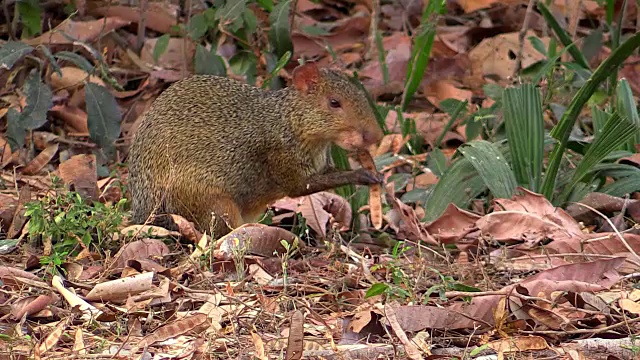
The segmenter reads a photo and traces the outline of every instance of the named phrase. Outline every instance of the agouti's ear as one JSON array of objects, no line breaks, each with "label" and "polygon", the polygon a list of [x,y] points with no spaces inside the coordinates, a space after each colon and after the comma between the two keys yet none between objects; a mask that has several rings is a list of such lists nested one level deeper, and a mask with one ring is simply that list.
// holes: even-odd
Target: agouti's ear
[{"label": "agouti's ear", "polygon": [[318,68],[316,64],[312,62],[308,62],[295,68],[292,75],[293,77],[293,84],[296,89],[301,92],[306,93],[312,92],[319,81],[320,77],[320,73]]}]

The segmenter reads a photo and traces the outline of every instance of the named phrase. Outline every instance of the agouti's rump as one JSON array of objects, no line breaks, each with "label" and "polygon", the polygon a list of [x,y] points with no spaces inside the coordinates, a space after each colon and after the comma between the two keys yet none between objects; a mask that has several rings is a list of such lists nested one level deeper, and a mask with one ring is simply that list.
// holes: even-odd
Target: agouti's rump
[{"label": "agouti's rump", "polygon": [[[194,222],[199,229],[213,232],[216,237],[244,223],[255,221],[271,202],[285,196],[300,196],[352,183],[365,185],[380,182],[380,176],[363,170],[337,171],[331,168],[328,153],[330,144],[334,143],[348,150],[362,149],[379,141],[382,134],[365,94],[342,73],[317,67],[311,62],[294,69],[293,86],[279,91],[266,91],[226,78],[211,76],[193,76],[175,83],[159,96],[145,115],[135,135],[129,154],[129,184],[132,196],[133,223],[144,223],[153,214],[178,214]],[[213,214],[216,223],[211,227]]]}]

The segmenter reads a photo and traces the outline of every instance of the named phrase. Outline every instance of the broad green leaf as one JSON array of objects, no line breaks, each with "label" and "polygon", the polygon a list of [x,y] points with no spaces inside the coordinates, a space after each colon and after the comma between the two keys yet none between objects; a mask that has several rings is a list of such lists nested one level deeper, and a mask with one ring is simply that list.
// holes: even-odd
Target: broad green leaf
[{"label": "broad green leaf", "polygon": [[594,140],[598,138],[604,127],[604,125],[611,114],[599,109],[595,106],[591,106],[593,130]]},{"label": "broad green leaf", "polygon": [[465,158],[463,157],[456,160],[435,185],[425,205],[425,221],[432,221],[438,218],[444,211],[451,202],[459,207],[464,208],[468,205],[471,200],[487,189],[484,181],[472,164]]},{"label": "broad green leaf", "polygon": [[164,34],[158,38],[155,44],[152,55],[155,62],[157,63],[159,58],[167,50],[170,38],[170,34]]},{"label": "broad green leaf", "polygon": [[120,131],[121,113],[115,98],[107,88],[90,82],[85,82],[85,92],[88,121],[88,125],[90,137],[96,144],[102,148],[108,148],[113,146],[113,142],[119,137]]},{"label": "broad green leaf", "polygon": [[[467,100],[462,101],[454,99],[446,99],[441,102],[440,106],[444,111],[450,115],[450,119],[444,127],[439,135],[436,139],[434,143],[434,147],[439,147],[447,132],[452,128],[454,124],[459,118],[467,108],[468,102]],[[471,138],[467,137],[467,139],[472,139]]]},{"label": "broad green leaf", "polygon": [[13,67],[14,64],[24,56],[32,52],[34,49],[33,47],[21,42],[17,41],[9,41],[0,47],[0,68],[3,68],[9,70]]},{"label": "broad green leaf", "polygon": [[247,0],[228,0],[224,6],[216,12],[216,18],[227,21],[232,21],[238,18],[242,14],[246,7]]},{"label": "broad green leaf", "polygon": [[547,56],[547,50],[544,44],[541,40],[541,39],[535,36],[529,36],[528,39],[532,45],[534,49],[543,55]]},{"label": "broad green leaf", "polygon": [[506,88],[503,95],[504,107],[504,122],[512,160],[512,164],[515,176],[519,184],[535,192],[539,191],[543,168],[544,146],[544,121],[542,113],[542,104],[538,89],[531,84],[524,84],[518,87]]},{"label": "broad green leaf", "polygon": [[248,34],[252,34],[256,31],[258,22],[258,20],[254,13],[251,9],[247,8],[246,8],[244,12],[243,11],[244,27],[247,35]]},{"label": "broad green leaf", "polygon": [[[637,106],[630,86],[627,80],[623,78],[618,82],[618,86],[616,90],[617,110],[625,116],[640,129],[640,118],[638,115]],[[640,143],[640,131],[639,131],[631,137],[626,145],[626,149],[630,151],[635,151],[635,145]]]},{"label": "broad green leaf", "polygon": [[[188,30],[190,35],[192,39],[197,40],[203,37],[207,32],[209,27],[209,23],[203,13],[194,15],[190,18]],[[168,38],[167,41],[168,43]]]},{"label": "broad green leaf", "polygon": [[26,129],[32,130],[44,125],[47,120],[46,116],[48,111],[53,105],[53,94],[48,85],[41,82],[39,71],[33,71],[28,77],[25,82],[24,91],[26,95],[27,105],[21,115],[21,126]]},{"label": "broad green leaf", "polygon": [[24,147],[25,143],[25,137],[27,133],[26,129],[22,126],[21,121],[21,113],[14,108],[10,107],[7,113],[7,125],[6,136],[11,148],[11,151],[14,152]]},{"label": "broad green leaf", "polygon": [[269,34],[269,41],[273,47],[276,55],[280,57],[288,51],[293,52],[293,46],[291,38],[289,26],[290,0],[286,0],[278,3],[273,9],[269,16],[270,27]]},{"label": "broad green leaf", "polygon": [[603,33],[602,29],[598,28],[593,30],[586,36],[582,42],[582,46],[581,51],[584,55],[587,60],[591,59],[599,53],[603,45]]},{"label": "broad green leaf", "polygon": [[236,54],[229,60],[229,64],[234,74],[246,76],[248,82],[252,84],[255,83],[255,74],[256,70],[257,58],[252,52],[244,51]]},{"label": "broad green leaf", "polygon": [[565,191],[566,195],[570,192],[572,187],[580,181],[592,170],[593,166],[600,162],[610,153],[628,140],[632,136],[640,131],[640,127],[631,121],[625,116],[621,116],[617,111],[610,116],[598,138],[590,145],[582,160],[576,168],[574,175],[568,187]]},{"label": "broad green leaf", "polygon": [[62,60],[70,61],[78,67],[88,73],[92,73],[94,68],[93,64],[92,64],[84,57],[80,55],[73,52],[67,51],[60,51],[54,55],[57,59]]},{"label": "broad green leaf", "polygon": [[640,169],[635,174],[619,179],[614,182],[604,186],[600,191],[614,196],[622,197],[626,195],[640,190]]},{"label": "broad green leaf", "polygon": [[365,294],[365,298],[367,298],[378,295],[382,294],[390,287],[386,284],[382,283],[377,283],[375,284],[374,284],[367,290]]},{"label": "broad green leaf", "polygon": [[408,67],[401,104],[402,111],[406,110],[408,105],[423,79],[423,76],[428,64],[430,55],[435,37],[435,28],[429,23],[423,23],[421,29],[417,34],[414,41],[412,49],[412,54],[409,60]]},{"label": "broad green leaf", "polygon": [[630,56],[640,44],[640,32],[635,34],[613,51],[609,57],[600,64],[586,83],[576,94],[573,98],[568,109],[562,118],[552,130],[551,135],[559,141],[553,150],[549,158],[549,164],[546,171],[543,185],[542,192],[547,198],[551,198],[555,188],[556,179],[561,162],[566,149],[568,140],[572,129],[583,107],[594,93],[603,81],[608,78],[610,73],[624,62],[624,60]]},{"label": "broad green leaf", "polygon": [[273,8],[273,0],[257,0],[257,3],[264,9],[268,12],[271,12]]},{"label": "broad green leaf", "polygon": [[596,173],[600,176],[608,176],[616,179],[634,175],[640,171],[636,166],[620,163],[599,163],[592,167],[592,172]]},{"label": "broad green leaf", "polygon": [[436,148],[427,155],[426,163],[427,161],[427,166],[436,176],[440,177],[446,172],[447,168],[447,162],[446,158],[444,154],[440,148]]},{"label": "broad green leaf", "polygon": [[211,51],[207,50],[203,45],[197,44],[195,56],[195,70],[194,68],[196,74],[202,74],[222,76],[226,76],[226,68],[224,63],[222,59],[217,54],[216,55],[213,48]]},{"label": "broad green leaf", "polygon": [[42,10],[39,5],[37,0],[22,0],[17,2],[16,7],[17,7],[17,11],[20,15],[25,30],[22,35],[23,38],[28,38],[40,34],[41,30]]},{"label": "broad green leaf", "polygon": [[475,140],[467,143],[457,148],[463,155],[474,167],[483,179],[485,184],[490,190],[494,197],[510,199],[518,185],[514,176],[513,172],[500,151],[494,145],[487,141],[483,140]]}]

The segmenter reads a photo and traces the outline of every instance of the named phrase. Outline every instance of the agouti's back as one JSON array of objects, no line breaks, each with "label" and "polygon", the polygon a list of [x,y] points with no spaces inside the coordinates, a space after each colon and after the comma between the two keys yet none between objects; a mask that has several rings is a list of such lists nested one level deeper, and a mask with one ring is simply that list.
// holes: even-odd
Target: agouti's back
[{"label": "agouti's back", "polygon": [[[213,230],[218,237],[243,223],[256,220],[270,202],[287,195],[294,196],[310,185],[318,186],[313,178],[328,167],[328,146],[333,142],[349,150],[360,149],[378,141],[382,135],[364,93],[343,74],[328,70],[320,70],[312,63],[298,67],[294,72],[294,86],[280,91],[267,91],[226,78],[200,75],[190,77],[173,84],[156,99],[140,123],[129,153],[129,184],[132,196],[133,223],[144,223],[153,214],[179,214],[192,221],[202,230]],[[370,183],[374,180],[351,178],[351,182]]]}]

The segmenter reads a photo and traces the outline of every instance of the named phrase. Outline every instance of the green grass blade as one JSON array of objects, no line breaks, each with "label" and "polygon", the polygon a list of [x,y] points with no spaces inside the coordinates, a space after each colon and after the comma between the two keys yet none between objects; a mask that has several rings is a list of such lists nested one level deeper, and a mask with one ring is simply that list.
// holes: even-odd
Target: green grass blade
[{"label": "green grass blade", "polygon": [[577,64],[586,69],[590,69],[588,62],[583,53],[578,48],[574,46],[569,47],[572,43],[571,37],[557,21],[546,5],[541,1],[538,4],[538,8],[548,24],[552,29],[562,43],[564,47],[567,47],[567,50]]},{"label": "green grass blade", "polygon": [[520,86],[505,89],[503,94],[505,123],[506,133],[512,157],[512,164],[516,178],[519,184],[533,191],[539,191],[543,169],[544,145],[544,121],[542,113],[542,104],[540,94],[537,88],[531,84],[524,84]]},{"label": "green grass blade", "polygon": [[592,106],[591,110],[592,116],[593,130],[594,140],[598,138],[599,135],[602,131],[606,122],[611,115],[608,113],[594,106]]},{"label": "green grass blade", "polygon": [[556,177],[565,151],[570,133],[583,107],[597,89],[600,84],[606,79],[612,70],[616,68],[640,46],[640,33],[636,33],[615,50],[593,73],[586,83],[576,94],[572,100],[569,107],[559,122],[551,131],[551,135],[559,141],[551,153],[549,164],[543,183],[542,192],[547,198],[551,198],[555,188]]},{"label": "green grass blade", "polygon": [[565,191],[568,194],[575,185],[591,172],[592,168],[606,157],[610,153],[615,150],[637,132],[640,131],[640,127],[625,117],[616,112],[609,117],[600,135],[589,147],[584,157],[577,167],[571,181]]},{"label": "green grass blade", "polygon": [[429,61],[429,57],[433,46],[436,32],[434,26],[427,23],[423,23],[422,27],[415,38],[412,50],[412,54],[408,66],[408,70],[401,103],[401,107],[402,111],[405,111],[411,99],[417,90],[422,80]]},{"label": "green grass blade", "polygon": [[[618,84],[616,94],[616,100],[617,102],[616,107],[617,111],[623,114],[631,121],[639,127],[640,127],[640,118],[637,109],[636,104],[630,85],[626,79],[621,79]],[[640,132],[637,132],[627,143],[624,149],[634,152],[636,144],[640,144]]]},{"label": "green grass blade", "polygon": [[636,173],[616,181],[603,187],[601,190],[601,192],[615,196],[622,197],[626,195],[631,193],[636,192],[640,189],[640,169]]},{"label": "green grass blade", "polygon": [[468,142],[457,149],[463,154],[463,155],[474,167],[478,172],[484,181],[485,185],[489,188],[494,197],[503,198],[511,198],[515,189],[518,185],[511,168],[499,150],[490,142],[482,140]]}]

